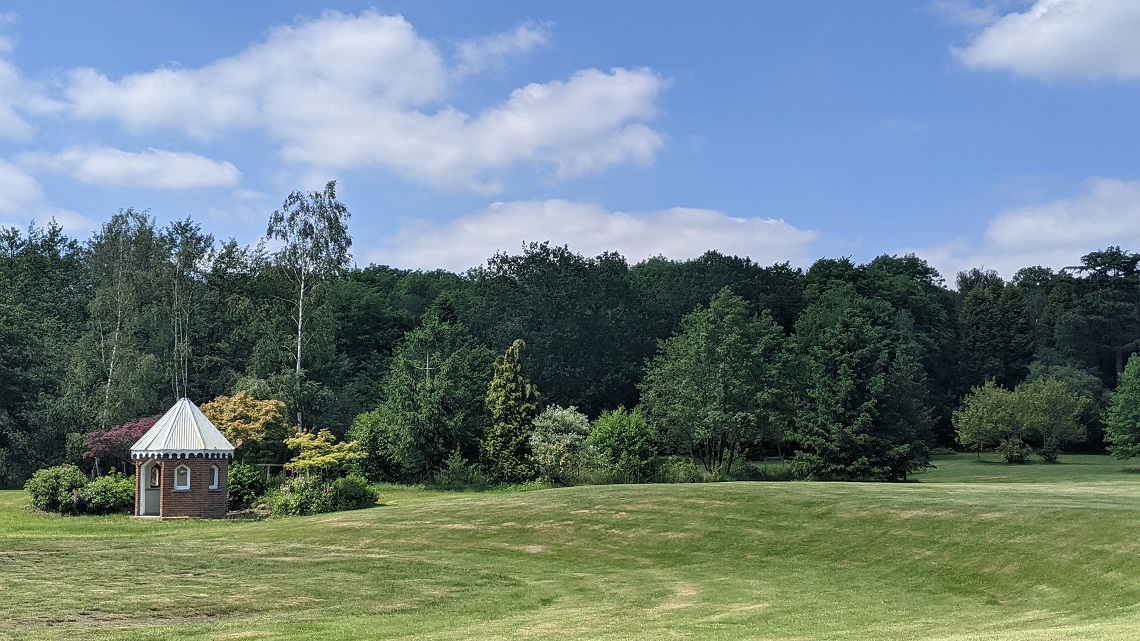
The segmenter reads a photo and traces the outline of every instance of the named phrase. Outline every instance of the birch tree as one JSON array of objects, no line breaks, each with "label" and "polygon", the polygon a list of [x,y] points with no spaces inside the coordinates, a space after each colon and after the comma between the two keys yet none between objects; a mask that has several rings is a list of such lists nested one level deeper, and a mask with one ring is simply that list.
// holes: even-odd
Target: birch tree
[{"label": "birch tree", "polygon": [[267,227],[266,236],[283,244],[273,257],[277,266],[288,278],[295,289],[295,314],[293,318],[296,325],[294,387],[297,398],[296,422],[298,432],[304,432],[301,402],[301,387],[303,375],[303,349],[305,336],[306,306],[315,287],[326,278],[341,274],[351,263],[351,238],[348,233],[347,222],[351,215],[347,207],[336,199],[336,180],[327,182],[323,191],[305,193],[294,191],[285,200],[281,209],[274,211]]}]

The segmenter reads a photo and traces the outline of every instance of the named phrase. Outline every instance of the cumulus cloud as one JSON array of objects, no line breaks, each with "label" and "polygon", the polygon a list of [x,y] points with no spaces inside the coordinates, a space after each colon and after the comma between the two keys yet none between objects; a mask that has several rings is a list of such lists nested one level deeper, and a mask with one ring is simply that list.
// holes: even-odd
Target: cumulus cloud
[{"label": "cumulus cloud", "polygon": [[633,212],[609,211],[600,205],[562,200],[497,202],[482,210],[444,224],[422,222],[406,225],[386,243],[366,252],[367,261],[406,268],[462,270],[482,264],[498,251],[517,252],[525,242],[549,241],[585,255],[597,255],[605,251],[617,251],[633,263],[659,254],[674,259],[693,258],[713,248],[727,254],[747,256],[762,264],[786,261],[806,266],[811,246],[818,236],[816,232],[799,229],[779,219],[733,217],[718,211],[678,207],[654,212]]},{"label": "cumulus cloud", "polygon": [[456,68],[450,68],[435,44],[419,36],[404,18],[367,11],[357,17],[329,11],[319,19],[278,28],[264,41],[236,55],[196,69],[165,68],[113,80],[91,68],[73,71],[66,94],[78,118],[119,120],[130,131],[174,130],[206,140],[237,130],[261,128],[280,141],[280,154],[289,161],[330,170],[380,165],[421,182],[491,192],[498,189],[497,174],[522,163],[548,167],[554,177],[564,178],[598,171],[626,161],[649,163],[664,143],[661,135],[644,124],[656,114],[655,102],[668,83],[649,69],[582,70],[565,80],[531,84],[515,90],[503,103],[473,115],[447,103],[455,78],[547,42],[545,27],[525,25],[506,34],[459,44]]},{"label": "cumulus cloud", "polygon": [[956,58],[968,68],[1007,70],[1017,74],[1045,80],[1053,79],[1140,78],[1140,27],[1140,2],[1132,0],[1038,0],[1032,6],[1022,12],[1013,12],[998,18],[977,34],[966,47],[951,49]]},{"label": "cumulus cloud", "polygon": [[154,189],[183,189],[236,186],[240,181],[241,173],[232,163],[213,160],[191,153],[152,149],[141,152],[130,152],[107,147],[88,148],[72,147],[57,153],[28,152],[19,156],[20,163],[39,169],[68,175],[87,184],[140,187]]},{"label": "cumulus cloud", "polygon": [[1128,181],[1112,178],[1095,178],[1087,181],[1083,193],[1074,198],[1012,209],[998,215],[989,223],[980,243],[959,239],[934,248],[916,250],[950,279],[958,271],[981,266],[996,270],[1005,277],[1010,277],[1021,267],[1040,265],[1056,268],[1077,265],[1082,255],[1116,244],[1132,251],[1140,251],[1140,180]]}]

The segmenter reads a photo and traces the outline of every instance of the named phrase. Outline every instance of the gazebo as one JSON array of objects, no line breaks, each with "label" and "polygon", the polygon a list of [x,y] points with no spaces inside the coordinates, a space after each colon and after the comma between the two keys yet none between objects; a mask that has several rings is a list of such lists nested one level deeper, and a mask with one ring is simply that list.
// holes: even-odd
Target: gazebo
[{"label": "gazebo", "polygon": [[228,465],[233,456],[234,447],[200,410],[188,398],[182,398],[155,423],[130,449],[136,470],[135,516],[220,518],[226,515],[228,499]]}]

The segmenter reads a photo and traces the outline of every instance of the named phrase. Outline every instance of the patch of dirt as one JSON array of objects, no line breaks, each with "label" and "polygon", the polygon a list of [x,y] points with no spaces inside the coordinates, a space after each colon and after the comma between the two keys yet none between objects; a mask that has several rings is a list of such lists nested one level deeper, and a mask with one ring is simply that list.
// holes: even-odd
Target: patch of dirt
[{"label": "patch of dirt", "polygon": [[526,545],[528,546],[523,546],[518,549],[529,554],[536,554],[541,553],[547,551],[547,547],[540,545]]},{"label": "patch of dirt", "polygon": [[463,530],[474,530],[479,529],[478,525],[466,523],[456,523],[454,524],[449,524],[442,526],[444,529]]},{"label": "patch of dirt", "polygon": [[674,591],[672,596],[657,607],[658,610],[674,610],[694,606],[698,593],[695,587],[691,584],[679,582],[674,585]]},{"label": "patch of dirt", "polygon": [[921,510],[910,510],[897,513],[900,518],[907,519],[922,517],[950,517],[954,516],[954,512],[946,510],[939,511]]}]

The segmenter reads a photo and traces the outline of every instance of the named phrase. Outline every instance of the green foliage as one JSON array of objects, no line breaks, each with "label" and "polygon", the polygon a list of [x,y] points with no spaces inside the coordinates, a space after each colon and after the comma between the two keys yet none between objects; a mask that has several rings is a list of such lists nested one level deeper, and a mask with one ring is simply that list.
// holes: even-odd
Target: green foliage
[{"label": "green foliage", "polygon": [[335,498],[336,510],[348,510],[359,509],[373,506],[376,502],[378,497],[365,478],[354,473],[334,480],[333,486]]},{"label": "green foliage", "polygon": [[510,483],[532,479],[535,473],[529,461],[529,439],[533,429],[533,420],[538,414],[539,392],[522,371],[521,352],[526,343],[520,339],[516,339],[502,356],[496,359],[493,377],[488,388],[485,402],[491,416],[491,423],[480,443],[481,455],[487,473],[493,481]]},{"label": "green foliage", "polygon": [[457,448],[447,459],[443,468],[436,477],[436,485],[441,488],[451,490],[474,489],[479,490],[489,488],[489,481],[483,473],[480,464],[468,462]]},{"label": "green foliage", "polygon": [[998,444],[997,450],[1007,464],[1024,464],[1028,461],[1033,452],[1031,447],[1018,438],[1012,437],[1002,439]]},{"label": "green foliage", "polygon": [[237,510],[252,507],[255,501],[264,495],[269,488],[266,472],[254,466],[235,462],[229,466],[227,479],[228,493],[228,506],[230,510]]},{"label": "green foliage", "polygon": [[1109,452],[1120,460],[1140,456],[1140,355],[1133,355],[1129,360],[1122,376],[1119,387],[1111,394],[1106,419],[1105,439],[1109,446]]},{"label": "green foliage", "polygon": [[82,512],[90,514],[131,513],[134,508],[135,498],[135,478],[113,471],[107,475],[101,476],[88,483],[81,489],[82,501]]},{"label": "green foliage", "polygon": [[589,444],[596,448],[604,463],[620,482],[645,482],[651,478],[653,465],[657,451],[658,434],[638,407],[628,412],[624,407],[603,413],[596,421],[588,439]]},{"label": "green foliage", "polygon": [[79,514],[82,510],[82,491],[89,481],[75,465],[65,464],[36,471],[25,484],[24,488],[30,496],[32,505],[40,510],[65,514]]},{"label": "green foliage", "polygon": [[702,481],[702,476],[692,458],[673,455],[668,457],[660,464],[657,475],[658,481],[664,483],[694,483]]},{"label": "green foliage", "polygon": [[781,441],[791,419],[793,390],[790,385],[793,357],[791,344],[769,314],[753,315],[744,300],[726,288],[714,296],[707,308],[699,308],[683,318],[681,331],[659,344],[658,352],[648,364],[642,386],[642,406],[649,421],[675,447],[699,457],[707,470],[720,469],[727,473],[737,455],[747,447],[768,438]]},{"label": "green foliage", "polygon": [[413,480],[431,479],[442,466],[448,454],[456,448],[474,457],[478,450],[478,441],[488,422],[482,401],[491,377],[492,353],[485,347],[478,345],[462,324],[443,322],[436,314],[428,314],[420,326],[407,334],[397,351],[382,384],[384,400],[374,415],[359,420],[353,427],[355,437],[367,443],[365,453],[373,459],[365,464],[372,471],[393,467],[393,478]]},{"label": "green foliage", "polygon": [[330,431],[322,429],[317,433],[301,433],[284,441],[291,450],[299,451],[284,467],[301,476],[318,476],[324,478],[334,478],[345,475],[354,463],[364,457],[358,444],[352,441],[336,443],[333,435]]},{"label": "green foliage", "polygon": [[1017,428],[1014,406],[1010,399],[1012,393],[996,384],[993,380],[988,380],[981,386],[974,389],[965,399],[961,408],[954,412],[953,423],[959,443],[968,448],[980,451],[1016,434],[1020,440]]},{"label": "green foliage", "polygon": [[359,414],[353,422],[347,437],[358,444],[364,456],[355,465],[371,481],[403,481],[403,467],[397,457],[397,436],[395,432],[395,421],[389,417],[387,409],[383,407]]},{"label": "green foliage", "polygon": [[806,361],[806,397],[799,409],[793,437],[800,445],[791,464],[797,473],[811,479],[852,480],[905,480],[908,474],[929,465],[929,411],[925,404],[925,375],[912,356],[915,346],[906,315],[895,311],[889,303],[860,296],[849,284],[831,283],[797,320],[797,337]]},{"label": "green foliage", "polygon": [[590,433],[589,419],[574,407],[564,408],[553,405],[545,410],[534,419],[532,433],[529,440],[532,461],[539,477],[555,484],[570,484],[582,468],[586,445],[586,440]]},{"label": "green foliage", "polygon": [[[1020,385],[1012,393],[989,381],[972,391],[959,410],[954,413],[954,423],[960,443],[977,451],[997,443],[1006,443],[1005,451],[1021,451],[1012,444],[1024,445],[1026,439],[1038,439],[1041,444],[1041,454],[1046,461],[1054,462],[1062,446],[1085,438],[1085,429],[1079,419],[1088,399],[1073,392],[1064,382],[1050,378],[1039,378]],[[1019,458],[1021,453],[1014,453],[1013,458]]]}]

